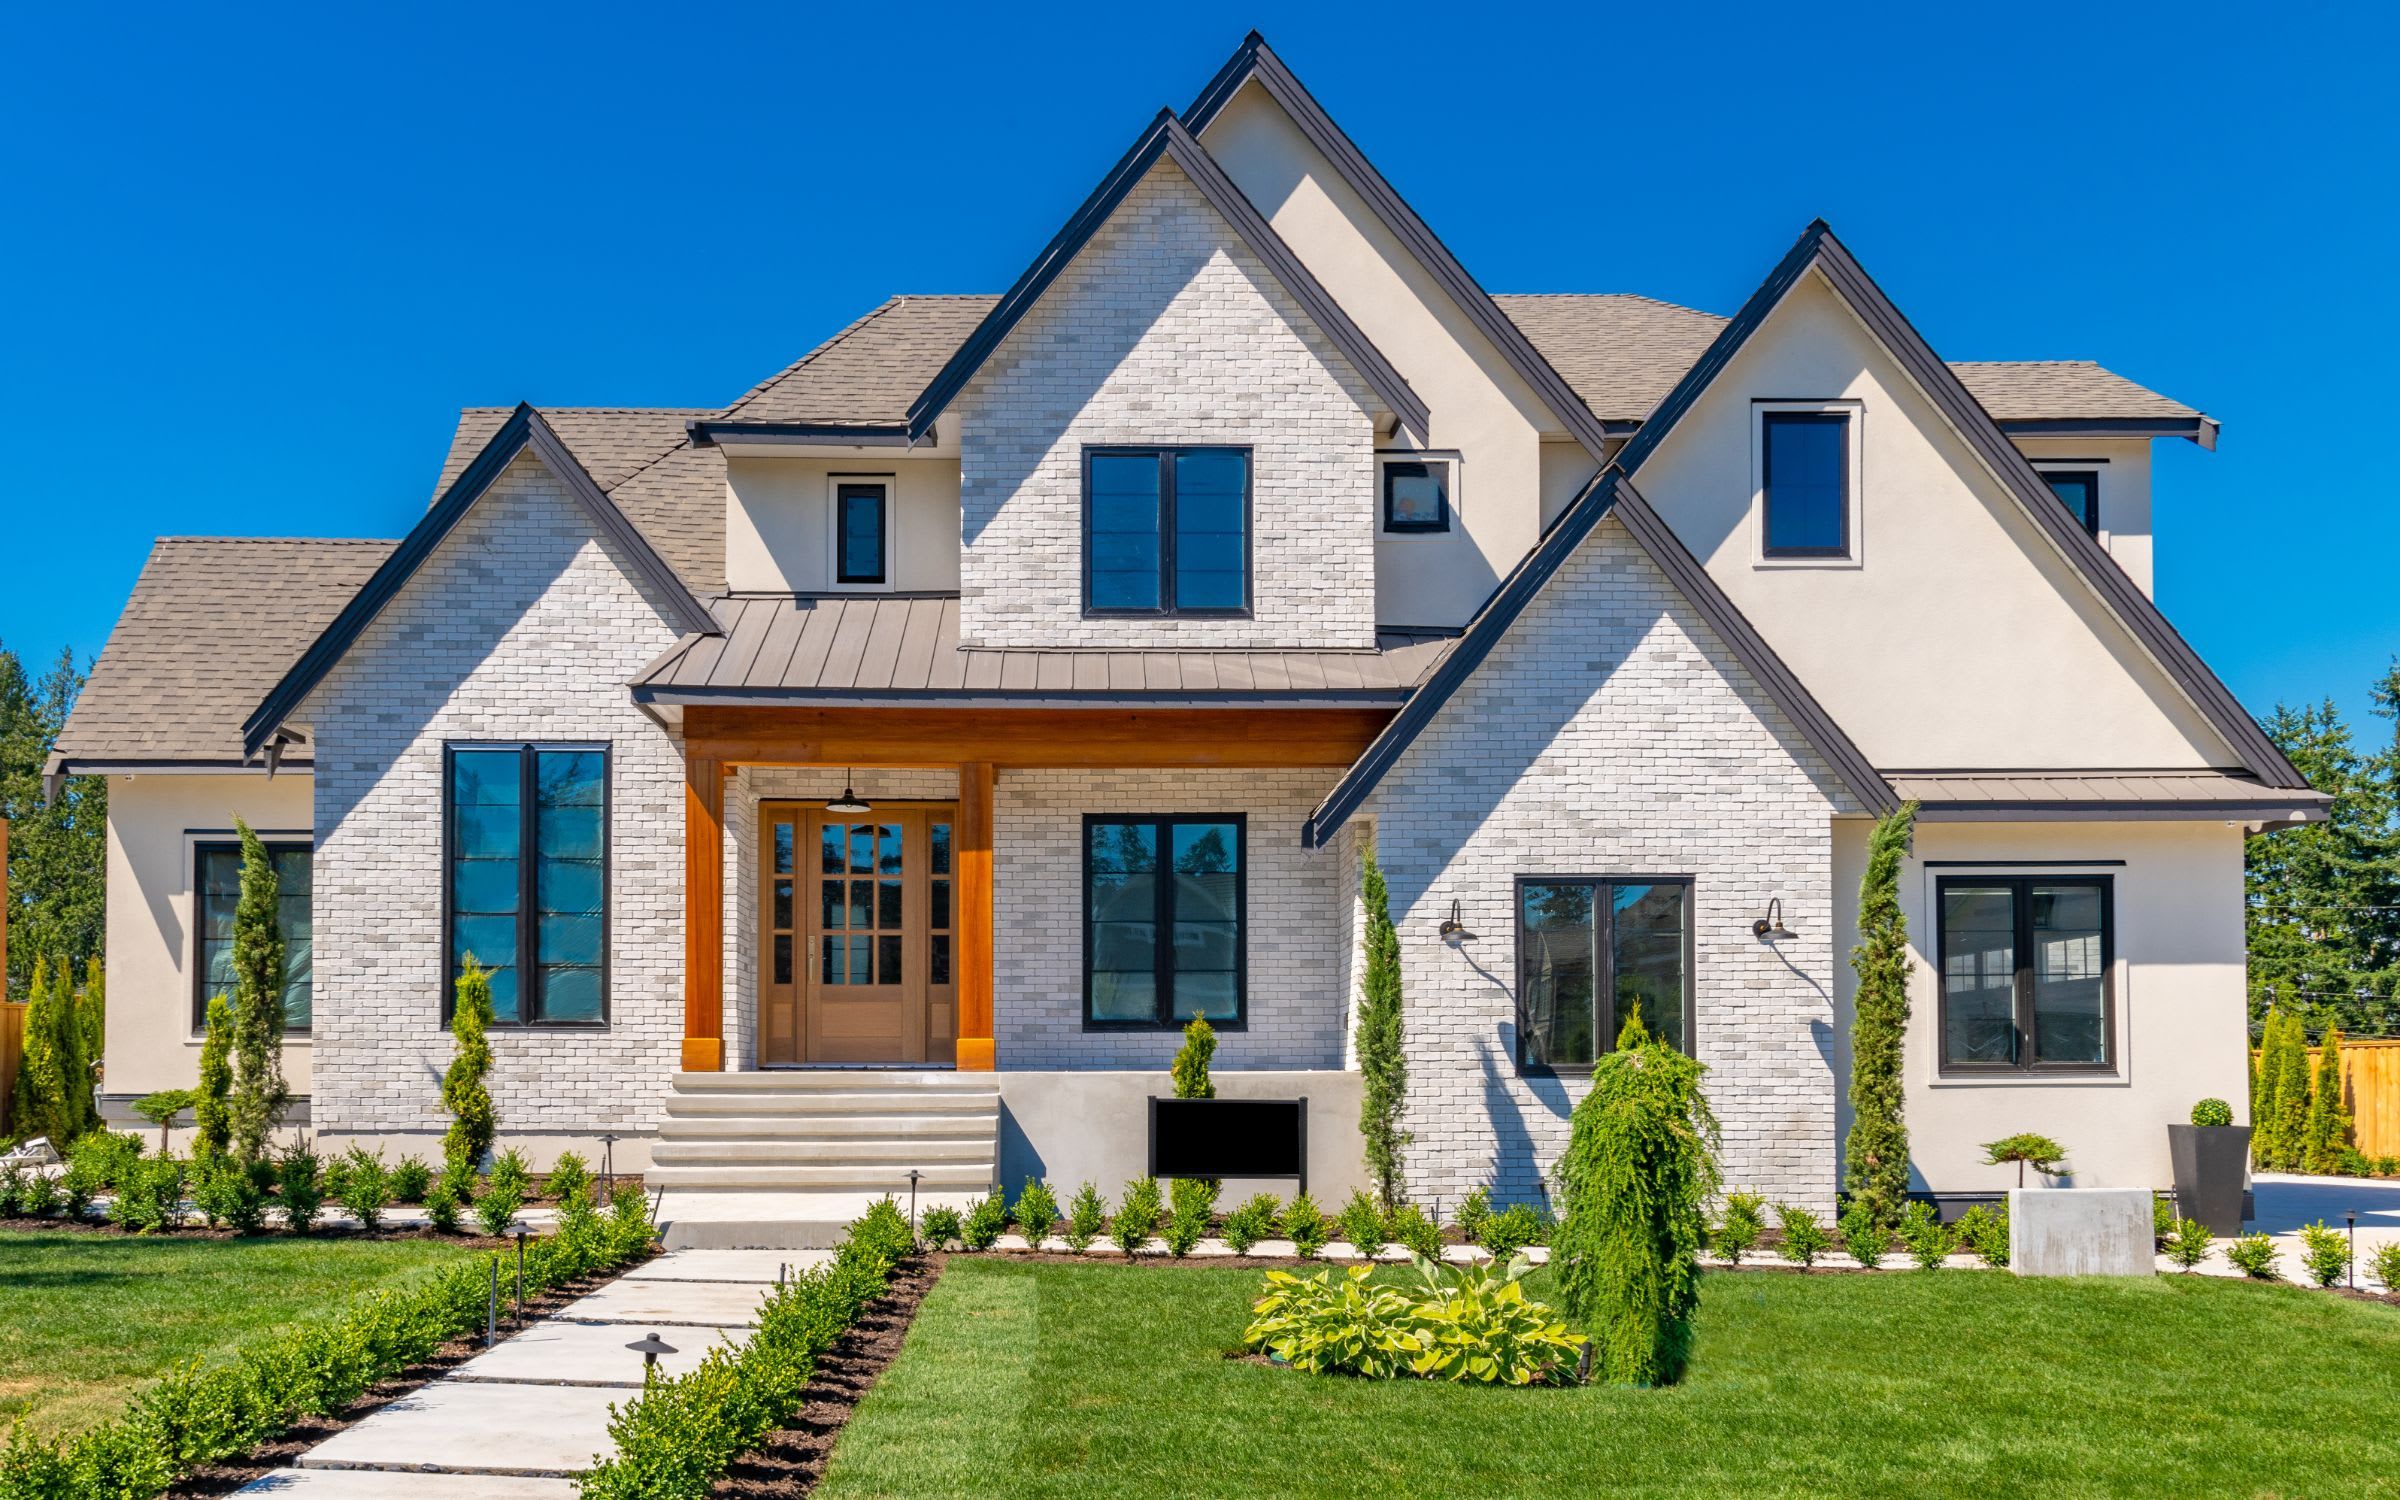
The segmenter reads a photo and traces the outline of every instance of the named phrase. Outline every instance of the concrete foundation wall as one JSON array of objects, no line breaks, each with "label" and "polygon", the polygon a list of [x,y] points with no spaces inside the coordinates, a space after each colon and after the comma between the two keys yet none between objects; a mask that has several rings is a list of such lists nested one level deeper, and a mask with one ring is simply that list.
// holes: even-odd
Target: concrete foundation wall
[{"label": "concrete foundation wall", "polygon": [[[1167,1073],[1162,1069],[1140,1071],[1004,1071],[997,1075],[1002,1093],[1000,1172],[1012,1196],[1029,1176],[1044,1178],[1064,1201],[1084,1181],[1092,1182],[1114,1205],[1126,1183],[1147,1173],[1148,1098],[1172,1095]],[[1366,1180],[1357,1123],[1363,1080],[1352,1071],[1215,1071],[1211,1074],[1220,1099],[1307,1099],[1308,1191],[1319,1204],[1334,1209]],[[1291,1180],[1225,1179],[1219,1202],[1228,1208],[1253,1191],[1266,1191],[1288,1200],[1299,1186]]]}]

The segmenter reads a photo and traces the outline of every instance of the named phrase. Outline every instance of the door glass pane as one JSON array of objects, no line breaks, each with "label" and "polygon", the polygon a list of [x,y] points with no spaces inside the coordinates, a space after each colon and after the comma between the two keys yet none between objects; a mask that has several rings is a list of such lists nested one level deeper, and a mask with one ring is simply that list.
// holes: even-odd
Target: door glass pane
[{"label": "door glass pane", "polygon": [[1086,857],[1089,961],[1092,1016],[1096,1021],[1156,1019],[1156,916],[1158,851],[1156,826],[1143,824],[1094,823],[1089,827]]},{"label": "door glass pane", "polygon": [[1174,872],[1171,896],[1173,918],[1173,1016],[1182,1021],[1201,1014],[1213,1019],[1231,1019],[1238,1011],[1240,885],[1238,826],[1228,823],[1175,823],[1170,828]]},{"label": "door glass pane", "polygon": [[1622,884],[1612,887],[1615,1009],[1609,1025],[1620,1030],[1626,1018],[1637,1010],[1649,1034],[1680,1051],[1691,1052],[1690,1039],[1684,1035],[1685,953],[1690,888],[1681,884]]},{"label": "door glass pane", "polygon": [[1765,493],[1765,549],[1769,554],[1842,555],[1847,552],[1848,488],[1848,417],[1838,413],[1769,412],[1762,415],[1763,482]]},{"label": "door glass pane", "polygon": [[902,981],[901,951],[903,940],[899,935],[888,934],[877,937],[877,959],[876,982],[883,985],[899,985]]},{"label": "door glass pane", "polygon": [[773,982],[780,985],[792,983],[793,975],[793,937],[789,934],[777,934],[773,941]]},{"label": "door glass pane", "polygon": [[846,925],[845,882],[838,879],[821,881],[821,925],[827,928],[838,928]]},{"label": "door glass pane", "polygon": [[2104,1017],[2103,910],[2105,898],[2102,888],[2090,883],[2034,884],[2029,889],[2032,949],[2035,1062],[2046,1063],[2099,1064],[2106,1060]]},{"label": "door glass pane", "polygon": [[902,894],[903,882],[894,878],[877,882],[877,904],[876,925],[885,929],[897,929],[902,924]]},{"label": "door glass pane", "polygon": [[951,825],[947,822],[936,822],[931,825],[929,870],[935,875],[945,875],[951,873],[952,840]]},{"label": "door glass pane", "polygon": [[853,934],[844,939],[848,952],[848,983],[858,985],[873,983],[872,968],[872,936]]},{"label": "door glass pane", "polygon": [[875,830],[873,825],[856,825],[851,828],[849,834],[850,862],[849,869],[852,874],[872,874],[874,869],[874,844]]},{"label": "door glass pane", "polygon": [[1944,1011],[1943,1060],[1946,1064],[2009,1063],[2015,1061],[2014,1002],[2016,960],[2013,889],[2007,886],[1976,887],[1951,885],[1942,894],[1942,976]]},{"label": "door glass pane", "polygon": [[929,983],[937,986],[951,983],[951,937],[947,934],[936,934],[931,937],[928,979]]},{"label": "door glass pane", "polygon": [[1175,606],[1180,609],[1239,609],[1246,603],[1246,491],[1247,454],[1234,450],[1195,450],[1175,455]]},{"label": "door glass pane", "polygon": [[1157,609],[1160,604],[1160,516],[1159,461],[1155,454],[1096,454],[1089,459],[1089,603],[1098,609]]},{"label": "door glass pane", "polygon": [[845,974],[844,965],[845,939],[838,935],[828,935],[822,939],[822,947],[819,979],[822,984],[837,985],[844,982]]},{"label": "door glass pane", "polygon": [[902,840],[901,831],[899,825],[879,825],[877,872],[887,875],[899,875],[903,870]]},{"label": "door glass pane", "polygon": [[793,881],[780,879],[774,882],[773,897],[772,926],[778,930],[790,930],[794,925]]},{"label": "door glass pane", "polygon": [[859,928],[871,928],[874,924],[873,907],[875,882],[870,880],[853,880],[849,885],[850,896],[847,926]]},{"label": "door glass pane", "polygon": [[844,850],[844,831],[841,825],[827,824],[821,826],[820,833],[821,852],[820,865],[822,873],[836,875],[844,873],[846,869]]},{"label": "door glass pane", "polygon": [[930,905],[929,916],[929,926],[936,930],[946,930],[952,926],[951,913],[951,882],[945,879],[934,879],[929,884]]},{"label": "door glass pane", "polygon": [[791,823],[778,822],[773,825],[773,870],[779,874],[793,873],[795,862],[795,828]]},{"label": "door glass pane", "polygon": [[1587,883],[1528,884],[1520,889],[1519,935],[1521,1058],[1528,1066],[1588,1066],[1596,1060],[1594,999],[1597,958],[1594,887]]}]

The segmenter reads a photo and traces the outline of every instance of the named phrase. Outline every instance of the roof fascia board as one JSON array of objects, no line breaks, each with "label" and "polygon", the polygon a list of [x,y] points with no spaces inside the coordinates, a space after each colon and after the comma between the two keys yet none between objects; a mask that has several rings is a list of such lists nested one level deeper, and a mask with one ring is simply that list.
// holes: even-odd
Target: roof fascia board
[{"label": "roof fascia board", "polygon": [[1171,111],[1163,109],[912,403],[904,429],[911,441],[919,440],[1109,219],[1161,156],[1171,159],[1310,316],[1401,423],[1423,441],[1430,421],[1426,406],[1396,370],[1317,281]]},{"label": "roof fascia board", "polygon": [[1332,119],[1255,30],[1182,114],[1182,122],[1195,136],[1202,133],[1246,82],[1257,81],[1385,226],[1430,273],[1491,344],[1596,461],[1605,461],[1605,425]]},{"label": "roof fascia board", "polygon": [[2205,416],[2182,419],[2140,418],[2038,418],[1995,419],[1995,424],[2003,433],[2020,438],[2067,438],[2130,439],[2184,438],[2211,452],[2217,448],[2220,424]]},{"label": "roof fascia board", "polygon": [[2221,821],[2295,823],[2324,821],[2328,815],[2323,807],[2271,802],[2073,802],[1921,803],[1919,822],[2088,822]]},{"label": "roof fascia board", "polygon": [[[723,441],[768,444],[874,447],[914,447],[921,439],[912,436],[906,424],[851,425],[802,422],[736,421],[697,419],[686,423],[686,431],[695,447],[715,446]],[[922,441],[938,443],[938,437],[929,429]]]},{"label": "roof fascia board", "polygon": [[719,629],[706,607],[606,495],[530,404],[520,404],[447,490],[260,703],[243,725],[244,755],[255,756],[427,560],[519,453],[530,447],[592,517],[600,530],[619,542],[645,580],[652,583],[678,630],[714,635]]}]

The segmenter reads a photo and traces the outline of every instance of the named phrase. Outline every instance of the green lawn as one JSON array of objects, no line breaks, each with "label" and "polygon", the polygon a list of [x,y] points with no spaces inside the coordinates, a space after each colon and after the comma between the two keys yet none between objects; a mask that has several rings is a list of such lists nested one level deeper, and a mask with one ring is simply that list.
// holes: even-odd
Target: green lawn
[{"label": "green lawn", "polygon": [[2356,1496],[2400,1494],[2400,1309],[2207,1278],[2058,1282],[1965,1271],[1881,1275],[1711,1274],[1695,1368],[1681,1387],[1652,1392],[1600,1388],[1503,1390],[1309,1376],[1231,1359],[1259,1275],[1225,1267],[1040,1264],[958,1257],[925,1301],[901,1357],[856,1412],[836,1450],[819,1496],[1545,1496],[1589,1493],[1894,1495],[2081,1494]]},{"label": "green lawn", "polygon": [[344,1241],[274,1237],[251,1240],[144,1238],[97,1233],[0,1233],[0,1434],[27,1416],[45,1430],[75,1430],[114,1415],[140,1386],[180,1360],[221,1350],[251,1335],[338,1304],[358,1292],[470,1251],[431,1240]]}]

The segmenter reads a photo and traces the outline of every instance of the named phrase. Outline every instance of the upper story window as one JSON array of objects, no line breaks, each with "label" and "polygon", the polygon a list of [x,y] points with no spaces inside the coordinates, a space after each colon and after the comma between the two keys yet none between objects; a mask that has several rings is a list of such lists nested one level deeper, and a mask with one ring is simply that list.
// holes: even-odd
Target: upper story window
[{"label": "upper story window", "polygon": [[1454,464],[1447,456],[1413,455],[1379,458],[1383,532],[1390,534],[1440,533],[1450,531]]},{"label": "upper story window", "polygon": [[1202,1015],[1218,1027],[1240,1028],[1245,1022],[1245,819],[1233,814],[1198,816],[1088,815],[1085,820],[1085,1025],[1090,1028],[1177,1028]]},{"label": "upper story window", "polygon": [[850,587],[888,587],[890,583],[891,525],[891,479],[887,476],[833,475],[831,479],[831,550],[834,561],[835,584]]},{"label": "upper story window", "polygon": [[447,1018],[454,992],[452,983],[469,956],[489,971],[494,1013],[499,1024],[595,1025],[606,1021],[608,810],[608,752],[605,746],[449,746],[445,769],[445,975],[441,1013]]},{"label": "upper story window", "polygon": [[1836,407],[1770,406],[1758,411],[1759,490],[1762,498],[1761,553],[1765,559],[1853,559],[1856,497],[1853,411]]},{"label": "upper story window", "polygon": [[2053,493],[2089,534],[2097,538],[2100,528],[2100,475],[2098,469],[2053,469],[2045,467],[2039,471]]},{"label": "upper story window", "polygon": [[[192,994],[194,1030],[204,1028],[208,1000],[216,994],[234,998],[233,939],[243,857],[238,841],[204,841],[194,845],[194,929],[197,935]],[[261,837],[277,879],[277,927],[285,948],[284,1024],[287,1030],[304,1031],[311,1027],[313,990],[312,933],[312,844]]]},{"label": "upper story window", "polygon": [[1249,609],[1250,452],[1237,447],[1123,448],[1087,448],[1085,459],[1085,607],[1092,613],[1203,616],[1243,616]]},{"label": "upper story window", "polygon": [[1951,1073],[1998,1071],[2107,1071],[2113,1067],[2113,882],[2108,876],[1961,876],[1938,880],[1941,1070]]},{"label": "upper story window", "polygon": [[1687,1054],[1692,1048],[1693,1010],[1691,883],[1688,879],[1543,877],[1521,877],[1517,883],[1518,1059],[1521,1070],[1538,1072],[1586,1070],[1612,1047],[1627,1018],[1637,1010],[1650,1034]]}]

